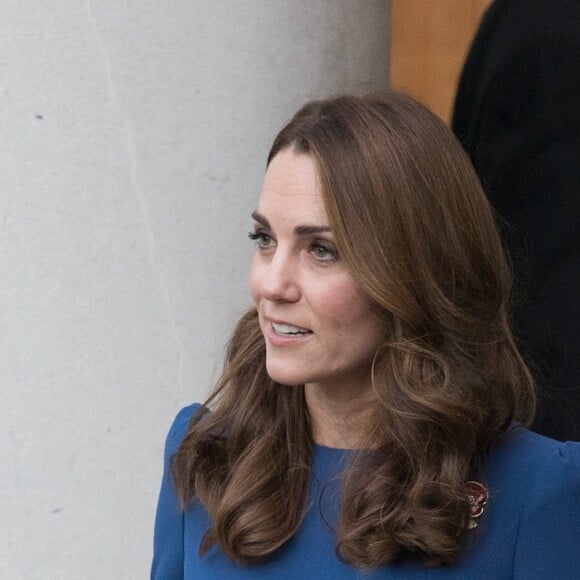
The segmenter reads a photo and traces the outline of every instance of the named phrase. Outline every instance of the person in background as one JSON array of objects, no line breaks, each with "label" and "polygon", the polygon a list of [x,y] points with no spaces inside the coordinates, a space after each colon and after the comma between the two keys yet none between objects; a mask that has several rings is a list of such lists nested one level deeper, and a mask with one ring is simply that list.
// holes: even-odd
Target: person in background
[{"label": "person in background", "polygon": [[411,98],[392,91],[363,97],[343,96],[305,104],[275,138],[250,233],[256,248],[248,279],[254,305],[241,317],[229,342],[223,374],[207,402],[186,407],[175,418],[167,439],[163,475],[155,525],[152,578],[156,580],[303,579],[468,579],[564,580],[578,577],[580,566],[580,443],[561,443],[526,430],[534,414],[535,396],[532,378],[515,345],[508,321],[511,275],[488,201],[462,145],[436,116]]},{"label": "person in background", "polygon": [[580,438],[580,38],[580,2],[573,0],[495,0],[485,14],[464,66],[455,100],[452,127],[471,159],[489,199],[501,218],[502,235],[514,265],[517,295],[514,322],[517,341],[538,383],[539,400],[537,417],[532,428],[540,433],[562,440]]}]

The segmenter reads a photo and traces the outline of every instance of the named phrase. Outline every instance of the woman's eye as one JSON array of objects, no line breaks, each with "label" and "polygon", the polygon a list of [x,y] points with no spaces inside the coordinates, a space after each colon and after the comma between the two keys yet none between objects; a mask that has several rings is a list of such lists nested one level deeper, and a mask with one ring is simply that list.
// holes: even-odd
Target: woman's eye
[{"label": "woman's eye", "polygon": [[256,242],[256,246],[260,249],[265,249],[270,247],[273,243],[273,239],[271,235],[264,231],[258,231],[253,232],[249,232],[248,237],[252,240]]},{"label": "woman's eye", "polygon": [[336,250],[330,248],[326,246],[319,243],[312,244],[311,252],[318,261],[325,262],[332,262],[337,260],[338,256]]}]

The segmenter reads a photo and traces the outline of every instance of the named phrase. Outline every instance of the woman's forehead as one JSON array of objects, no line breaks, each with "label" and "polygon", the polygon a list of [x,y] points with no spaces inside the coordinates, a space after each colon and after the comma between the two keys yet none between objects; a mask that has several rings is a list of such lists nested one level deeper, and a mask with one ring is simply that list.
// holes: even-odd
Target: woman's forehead
[{"label": "woman's forehead", "polygon": [[292,149],[285,149],[277,154],[270,163],[266,172],[262,191],[266,190],[270,190],[282,195],[286,194],[291,195],[316,195],[320,196],[320,188],[316,163],[311,155],[301,153],[297,153]]},{"label": "woman's forehead", "polygon": [[275,216],[283,217],[287,220],[306,220],[306,223],[320,225],[328,221],[319,183],[316,166],[313,158],[309,155],[294,152],[288,148],[277,154],[271,162],[266,173],[258,205],[258,212],[267,218],[272,220]]}]

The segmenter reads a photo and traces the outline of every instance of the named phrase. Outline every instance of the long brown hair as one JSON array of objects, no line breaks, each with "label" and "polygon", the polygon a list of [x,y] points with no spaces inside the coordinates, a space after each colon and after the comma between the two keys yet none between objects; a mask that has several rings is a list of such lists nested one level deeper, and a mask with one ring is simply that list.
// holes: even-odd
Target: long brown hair
[{"label": "long brown hair", "polygon": [[[340,255],[358,284],[384,317],[386,339],[375,354],[371,375],[377,402],[360,446],[377,451],[361,453],[344,475],[336,544],[339,557],[357,567],[382,566],[403,553],[416,554],[435,566],[455,561],[467,530],[469,505],[465,484],[492,443],[515,418],[526,424],[532,419],[535,401],[532,379],[515,346],[507,319],[511,276],[491,210],[469,160],[451,133],[435,115],[409,97],[391,91],[364,97],[343,96],[306,104],[276,137],[267,161],[288,147],[315,159],[325,205]],[[199,549],[202,555],[216,542],[232,560],[248,565],[268,558],[298,530],[304,513],[313,442],[303,387],[285,387],[274,383],[265,372],[265,345],[254,308],[240,319],[228,347],[224,371],[213,394],[193,419],[173,463],[179,497],[184,508],[190,501],[201,501],[213,521]]]}]

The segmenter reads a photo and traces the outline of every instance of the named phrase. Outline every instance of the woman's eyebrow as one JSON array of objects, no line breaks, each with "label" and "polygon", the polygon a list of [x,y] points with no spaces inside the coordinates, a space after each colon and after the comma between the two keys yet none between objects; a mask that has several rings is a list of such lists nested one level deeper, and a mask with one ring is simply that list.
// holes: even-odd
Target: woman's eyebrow
[{"label": "woman's eyebrow", "polygon": [[309,235],[327,232],[331,232],[331,227],[327,226],[301,225],[294,228],[294,233],[297,235]]},{"label": "woman's eyebrow", "polygon": [[269,229],[271,229],[270,223],[269,223],[268,219],[257,211],[254,211],[251,215],[252,218],[258,223]]},{"label": "woman's eyebrow", "polygon": [[[327,232],[331,232],[330,226],[322,225],[324,226],[312,225],[299,225],[294,228],[294,234],[300,236],[306,235],[310,235]],[[270,224],[267,218],[255,210],[251,215],[254,220],[268,229],[272,229]]]}]

